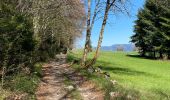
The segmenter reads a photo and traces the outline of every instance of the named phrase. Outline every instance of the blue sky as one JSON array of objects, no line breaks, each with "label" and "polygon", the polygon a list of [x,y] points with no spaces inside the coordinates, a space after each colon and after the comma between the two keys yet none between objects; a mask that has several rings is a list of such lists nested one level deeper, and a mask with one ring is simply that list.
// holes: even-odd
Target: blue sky
[{"label": "blue sky", "polygon": [[[106,27],[105,28],[104,38],[103,39],[102,46],[110,46],[114,44],[128,44],[130,40],[130,36],[132,36],[134,34],[133,29],[135,19],[136,21],[136,16],[138,12],[139,9],[142,8],[145,1],[146,0],[131,0],[131,4],[129,8],[130,16],[129,16],[126,14],[117,13],[116,15],[109,15],[108,23]],[[92,33],[92,39],[91,37],[92,42],[92,46],[95,47],[97,46],[97,43],[99,35],[100,29],[102,22],[102,20],[97,20],[94,26]],[[82,38],[79,39],[77,43],[79,43],[76,45],[83,47],[85,42],[85,32],[83,32],[83,34]],[[92,6],[93,8],[93,5]]]}]

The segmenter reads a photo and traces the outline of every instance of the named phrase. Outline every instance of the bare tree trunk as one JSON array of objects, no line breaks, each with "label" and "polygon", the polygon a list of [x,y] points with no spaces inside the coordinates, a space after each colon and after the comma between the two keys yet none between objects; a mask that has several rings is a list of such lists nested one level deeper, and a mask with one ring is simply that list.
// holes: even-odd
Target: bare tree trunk
[{"label": "bare tree trunk", "polygon": [[91,64],[94,64],[96,62],[100,49],[103,38],[104,30],[107,22],[109,9],[110,9],[109,4],[110,6],[109,2],[110,4],[110,0],[107,0],[107,4],[106,7],[103,21],[102,26],[100,33],[100,34],[97,47],[94,57]]},{"label": "bare tree trunk", "polygon": [[37,11],[34,15],[33,20],[34,34],[34,36],[36,40],[40,40],[39,37],[39,29],[40,25],[39,27],[39,20],[40,18]]},{"label": "bare tree trunk", "polygon": [[94,65],[96,61],[99,54],[100,48],[102,43],[104,31],[107,21],[108,17],[108,14],[111,6],[114,4],[115,0],[113,0],[110,4],[110,0],[107,0],[105,11],[104,15],[104,19],[103,20],[101,29],[99,38],[97,48],[94,56],[91,62],[87,65],[85,66],[88,67],[89,67],[93,65],[93,63]]},{"label": "bare tree trunk", "polygon": [[94,14],[92,20],[91,26],[90,29],[90,34],[94,25],[95,20],[98,13],[99,3],[100,5],[100,0],[97,0],[97,3],[94,10]]},{"label": "bare tree trunk", "polygon": [[85,64],[86,60],[88,51],[89,45],[91,34],[90,30],[91,30],[90,26],[90,22],[91,10],[91,0],[88,0],[88,10],[87,23],[86,37],[86,40],[84,50],[82,61],[81,65],[82,64],[83,67]]},{"label": "bare tree trunk", "polygon": [[159,52],[160,56],[160,59],[163,59],[163,55],[162,51]]},{"label": "bare tree trunk", "polygon": [[155,60],[156,58],[156,51],[154,49],[153,54],[154,52],[153,57]]},{"label": "bare tree trunk", "polygon": [[[116,6],[115,6],[115,2],[118,1],[118,2],[122,2],[122,0],[107,0],[106,2],[106,6],[104,14],[104,18],[102,23],[102,27],[101,28],[99,37],[98,42],[97,48],[94,56],[91,62],[90,63],[85,65],[85,59],[84,60],[85,69],[86,68],[92,66],[94,64],[95,64],[96,61],[99,54],[99,53],[101,46],[103,38],[104,31],[107,21],[109,12],[111,9],[111,7],[118,7]],[[95,20],[95,16],[96,18],[98,12],[97,11],[96,9],[96,13],[95,11],[93,18],[94,17]],[[91,36],[91,29],[90,27],[90,30],[88,31],[87,32],[87,34],[86,41],[88,38],[88,32],[90,33]],[[94,21],[93,19],[92,23],[91,27],[94,27],[93,26],[94,22],[93,21]],[[89,45],[85,44],[85,48],[89,47],[87,46]],[[86,49],[84,49],[84,54],[86,53]],[[84,55],[85,57],[84,58],[86,58],[87,55]],[[99,3],[100,1],[100,0],[97,2]],[[88,26],[87,31],[88,30],[89,28]],[[99,7],[95,8],[98,9],[98,8]],[[88,41],[85,42],[87,43]],[[89,15],[88,17],[90,17]]]},{"label": "bare tree trunk", "polygon": [[91,5],[90,7],[91,3],[91,0],[88,0],[88,13],[87,28],[86,41],[84,51],[83,57],[82,64],[84,67],[87,58],[88,52],[92,51],[92,49],[90,45],[91,45],[91,41],[90,36],[91,38],[91,32],[94,25],[95,20],[98,13],[98,11],[97,11],[99,7],[100,1],[101,0],[97,0],[96,5],[94,11],[93,15],[94,13],[92,20],[91,24],[90,24],[91,10]]}]

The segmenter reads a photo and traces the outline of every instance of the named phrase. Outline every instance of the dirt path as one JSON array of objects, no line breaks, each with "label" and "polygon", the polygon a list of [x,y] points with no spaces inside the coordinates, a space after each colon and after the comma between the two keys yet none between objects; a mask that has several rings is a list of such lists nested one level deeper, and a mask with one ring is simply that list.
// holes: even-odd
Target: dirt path
[{"label": "dirt path", "polygon": [[[38,100],[79,100],[77,99],[71,95],[73,92],[78,91],[81,97],[81,100],[103,100],[104,94],[101,90],[97,89],[94,83],[88,80],[84,77],[80,75],[80,74],[76,72],[71,68],[68,65],[65,60],[66,58],[66,56],[65,55],[61,55],[57,57],[60,58],[58,61],[52,61],[49,63],[44,65],[43,67],[43,71],[44,75],[43,76],[42,81],[39,86],[37,90],[36,95]],[[66,84],[65,82],[69,80],[71,84],[67,85]]]}]

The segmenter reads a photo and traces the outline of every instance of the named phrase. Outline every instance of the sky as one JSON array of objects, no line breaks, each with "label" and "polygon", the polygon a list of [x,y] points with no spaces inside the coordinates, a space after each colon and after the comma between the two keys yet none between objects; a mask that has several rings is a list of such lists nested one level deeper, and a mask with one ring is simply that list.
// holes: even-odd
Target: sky
[{"label": "sky", "polygon": [[[103,39],[102,46],[110,46],[114,44],[129,44],[130,42],[130,37],[134,34],[133,29],[134,31],[134,22],[137,18],[136,16],[138,12],[139,9],[142,8],[145,2],[145,0],[131,0],[131,2],[130,7],[128,7],[130,15],[129,17],[126,13],[117,13],[114,15],[109,15],[108,21],[107,21],[108,23],[105,28],[105,30]],[[102,19],[101,21],[100,19],[96,21],[94,27],[92,31],[92,35],[91,39],[92,43],[92,46],[95,47],[97,46],[97,42],[99,37],[100,28],[102,23]],[[77,40],[77,44],[79,47],[83,47],[85,42],[85,38],[86,32],[84,31],[82,36],[81,38]],[[94,7],[93,3],[92,6],[93,7]]]}]

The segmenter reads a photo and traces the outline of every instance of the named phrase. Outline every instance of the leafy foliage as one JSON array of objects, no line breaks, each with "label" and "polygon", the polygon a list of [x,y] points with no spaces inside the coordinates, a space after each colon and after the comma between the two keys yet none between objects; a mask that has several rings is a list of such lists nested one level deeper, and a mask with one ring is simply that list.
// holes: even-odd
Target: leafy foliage
[{"label": "leafy foliage", "polygon": [[33,37],[33,30],[31,22],[29,19],[20,13],[14,10],[14,7],[12,7],[12,4],[7,5],[6,3],[2,3],[1,6],[1,10],[0,29],[0,39],[1,37],[0,46],[0,52],[1,60],[0,58],[1,66],[9,67],[10,69],[11,67],[16,69],[16,67],[20,67],[19,65],[24,63],[26,65],[30,64],[32,62],[30,62],[32,58],[32,53],[34,50],[36,43],[36,42]]},{"label": "leafy foliage", "polygon": [[[83,5],[80,1],[74,0],[68,0],[64,1],[58,0],[49,0],[51,1],[43,0],[0,0],[0,75],[2,82],[2,86],[7,87],[7,83],[12,81],[14,85],[10,87],[15,89],[12,90],[17,91],[26,92],[32,95],[36,87],[32,79],[33,74],[36,78],[37,81],[37,76],[41,77],[42,73],[41,69],[41,65],[37,64],[39,62],[45,61],[51,58],[55,57],[56,54],[60,52],[64,52],[66,53],[68,49],[72,49],[74,46],[74,42],[79,36],[80,38],[84,23],[84,10]],[[35,86],[33,89],[29,89],[31,85]],[[9,77],[17,75],[16,77],[9,78]],[[74,14],[78,12],[78,14]]]},{"label": "leafy foliage", "polygon": [[[55,56],[55,54],[59,52],[66,51],[73,48],[74,40],[81,35],[81,27],[83,26],[84,12],[83,7],[80,1],[75,1],[75,0],[63,2],[59,0],[51,1],[46,2],[46,0],[39,0],[35,1],[29,0],[30,1],[13,0],[15,1],[7,0],[1,0],[0,9],[0,62],[0,66],[4,66],[8,69],[13,71],[24,66],[31,67],[35,64],[33,63],[40,61],[44,61],[50,58]],[[79,10],[79,14],[73,14],[77,12]],[[32,69],[34,68],[29,68]]]},{"label": "leafy foliage", "polygon": [[170,43],[170,41],[168,41],[169,36],[166,34],[169,34],[169,20],[170,20],[168,16],[169,16],[169,0],[162,1],[160,0],[147,0],[145,5],[143,9],[140,9],[137,17],[139,18],[135,21],[136,26],[135,24],[135,28],[134,32],[136,33],[130,38],[132,38],[132,42],[135,43],[136,46],[140,48],[140,52],[142,56],[145,56],[147,52],[155,58],[156,57],[156,53],[160,53],[159,57],[162,58],[163,54],[167,54],[169,57],[168,45],[165,45]]}]

